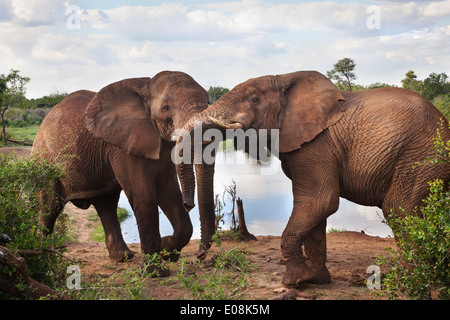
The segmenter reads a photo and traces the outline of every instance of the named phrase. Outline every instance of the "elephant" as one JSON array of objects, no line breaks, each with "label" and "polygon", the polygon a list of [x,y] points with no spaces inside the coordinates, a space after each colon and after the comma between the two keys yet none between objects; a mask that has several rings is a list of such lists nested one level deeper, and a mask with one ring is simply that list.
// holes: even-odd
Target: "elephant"
[{"label": "elephant", "polygon": [[[172,160],[171,153],[175,143],[172,139],[172,131],[181,127],[193,116],[208,107],[208,93],[190,76],[182,72],[164,71],[150,77],[125,79],[105,86],[98,93],[82,90],[69,94],[64,100],[52,108],[39,129],[32,148],[32,155],[62,163],[65,173],[52,187],[54,194],[41,194],[42,209],[41,222],[45,227],[45,234],[52,233],[56,219],[67,202],[71,202],[80,209],[87,209],[91,204],[95,207],[104,228],[106,243],[110,259],[120,261],[133,258],[134,254],[127,246],[122,236],[117,215],[117,208],[120,192],[124,191],[135,214],[143,253],[150,254],[166,250],[166,257],[176,262],[180,251],[190,240],[193,230],[188,211],[194,207],[195,178],[193,167],[182,164],[175,165]],[[198,201],[200,216],[214,217],[213,180],[214,164],[197,164],[196,169],[198,188]],[[161,238],[159,231],[159,218],[158,205],[173,225],[173,235]],[[203,219],[201,226],[203,243],[208,243],[212,234],[206,232],[214,229],[214,220]],[[157,271],[161,277],[171,273],[163,264],[161,267],[151,266],[146,271]]]},{"label": "elephant", "polygon": [[[450,164],[413,167],[414,163],[436,155],[433,142],[439,127],[444,141],[450,139],[448,121],[430,102],[417,93],[401,88],[382,88],[356,92],[339,91],[329,79],[317,71],[300,71],[280,75],[269,75],[251,79],[238,85],[223,96],[207,109],[193,117],[186,125],[184,129],[192,134],[196,127],[194,123],[201,123],[201,130],[218,129],[222,131],[254,129],[255,135],[260,139],[262,129],[270,129],[269,140],[275,138],[279,142],[269,146],[278,145],[278,150],[273,150],[280,160],[283,172],[292,181],[293,207],[291,215],[281,237],[281,249],[287,267],[282,281],[286,286],[295,286],[302,283],[330,283],[331,277],[326,265],[326,219],[338,209],[340,196],[361,205],[381,207],[384,217],[411,212],[420,207],[429,190],[428,182],[440,178],[448,186],[450,178]],[[247,142],[243,147],[247,153],[250,146]],[[445,125],[440,128],[441,118]]]}]

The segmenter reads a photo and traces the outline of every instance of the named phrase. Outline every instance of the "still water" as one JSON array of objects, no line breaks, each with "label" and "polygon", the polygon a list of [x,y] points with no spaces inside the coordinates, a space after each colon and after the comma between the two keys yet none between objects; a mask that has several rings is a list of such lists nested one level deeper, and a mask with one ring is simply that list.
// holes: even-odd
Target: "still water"
[{"label": "still water", "polygon": [[[272,156],[269,165],[257,164],[241,151],[234,152],[218,152],[216,161],[214,190],[215,194],[222,194],[225,186],[231,185],[233,180],[236,184],[236,195],[243,200],[246,222],[249,232],[255,235],[281,235],[288,221],[292,208],[293,198],[291,188],[291,181],[283,174],[279,159]],[[361,206],[341,198],[338,211],[327,219],[327,229],[344,229],[348,231],[364,231],[367,235],[386,237],[392,234],[390,229],[382,221],[382,210],[376,207]],[[139,243],[139,238],[136,221],[133,215],[122,223],[122,232],[126,243]],[[196,207],[189,212],[194,229],[193,239],[200,239],[200,225],[198,208]],[[173,230],[165,215],[160,211],[160,230],[161,236],[171,235]],[[123,191],[119,201],[119,206],[126,209],[132,214],[131,207]],[[225,196],[225,203],[224,212],[229,212],[232,206],[229,196]],[[229,228],[230,221],[225,221],[224,229]]]}]

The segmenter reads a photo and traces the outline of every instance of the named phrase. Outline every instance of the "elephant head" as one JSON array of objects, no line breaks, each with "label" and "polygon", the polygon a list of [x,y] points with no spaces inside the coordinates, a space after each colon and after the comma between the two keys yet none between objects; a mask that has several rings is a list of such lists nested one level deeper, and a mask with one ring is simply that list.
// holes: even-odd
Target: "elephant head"
[{"label": "elephant head", "polygon": [[[184,126],[188,120],[208,107],[208,99],[207,92],[190,76],[181,72],[164,71],[159,73],[152,78],[132,78],[113,83],[100,90],[90,102],[84,116],[84,124],[88,131],[94,136],[122,149],[129,154],[155,160],[161,159],[163,145],[168,143],[173,146],[172,134],[175,130]],[[200,215],[207,214],[214,216],[213,193],[213,181],[214,166],[199,165],[197,176],[200,180],[198,194]],[[184,205],[187,211],[194,207],[195,178],[192,164],[178,164],[177,171],[182,189]]]},{"label": "elephant head", "polygon": [[[315,71],[300,71],[287,74],[272,76],[267,76],[251,79],[238,85],[216,102],[208,109],[194,117],[187,125],[186,129],[192,130],[194,122],[202,121],[204,130],[210,128],[233,129],[241,129],[246,130],[252,127],[257,132],[261,129],[279,129],[279,152],[289,152],[299,148],[305,143],[310,141],[323,130],[337,122],[341,118],[343,110],[339,101],[344,99],[340,92],[328,78]],[[245,146],[246,152],[249,146]]]}]

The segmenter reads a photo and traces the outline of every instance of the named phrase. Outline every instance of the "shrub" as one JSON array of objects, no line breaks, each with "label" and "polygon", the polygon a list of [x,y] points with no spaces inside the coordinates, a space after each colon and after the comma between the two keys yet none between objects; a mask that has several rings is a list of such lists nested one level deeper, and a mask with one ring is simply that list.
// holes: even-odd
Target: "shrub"
[{"label": "shrub", "polygon": [[[212,260],[214,269],[211,273],[205,270],[201,274],[189,272],[188,265],[185,260],[181,260],[181,269],[177,276],[183,286],[190,291],[191,299],[212,300],[218,300],[241,299],[245,298],[245,291],[250,287],[249,279],[250,273],[254,266],[247,258],[249,251],[238,248],[233,248],[226,251],[222,251],[214,256]],[[220,248],[220,241],[216,234],[214,238]],[[202,263],[198,261],[196,263],[203,269]]]},{"label": "shrub", "polygon": [[49,188],[53,181],[62,176],[62,168],[46,160],[41,161],[34,158],[29,159],[0,155],[0,232],[7,234],[12,240],[5,246],[16,254],[25,258],[30,276],[36,280],[50,286],[63,279],[65,275],[66,260],[60,256],[65,250],[63,246],[65,239],[64,232],[57,232],[45,237],[41,235],[44,227],[39,222],[40,206],[39,204],[39,192],[51,192]]}]

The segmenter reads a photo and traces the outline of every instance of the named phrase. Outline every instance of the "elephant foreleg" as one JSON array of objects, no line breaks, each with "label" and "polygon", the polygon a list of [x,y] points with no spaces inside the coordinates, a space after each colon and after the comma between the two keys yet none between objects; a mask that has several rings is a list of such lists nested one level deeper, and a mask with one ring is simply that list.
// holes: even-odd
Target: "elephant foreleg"
[{"label": "elephant foreleg", "polygon": [[286,162],[293,182],[294,207],[288,223],[282,235],[282,243],[281,247],[283,256],[286,262],[286,272],[282,282],[287,285],[295,285],[305,282],[325,283],[331,280],[329,273],[325,266],[326,258],[326,237],[325,233],[326,219],[338,209],[339,203],[339,181],[338,172],[330,161],[319,162],[315,160],[314,166],[310,165],[311,160],[295,155]]},{"label": "elephant foreleg", "polygon": [[169,220],[173,228],[174,232],[172,236],[166,236],[161,239],[161,249],[166,251],[170,254],[163,257],[175,261],[179,259],[180,250],[189,243],[193,230],[192,224],[190,218],[183,205],[182,195],[178,185],[175,168],[166,171],[157,178],[157,183],[160,187],[158,191],[158,204]]},{"label": "elephant foreleg", "polygon": [[311,230],[310,235],[305,239],[304,244],[304,249],[307,265],[312,269],[315,274],[315,276],[310,282],[319,284],[324,283],[330,283],[331,277],[329,272],[326,266],[326,259],[327,255],[326,248],[326,220],[324,220]]}]

